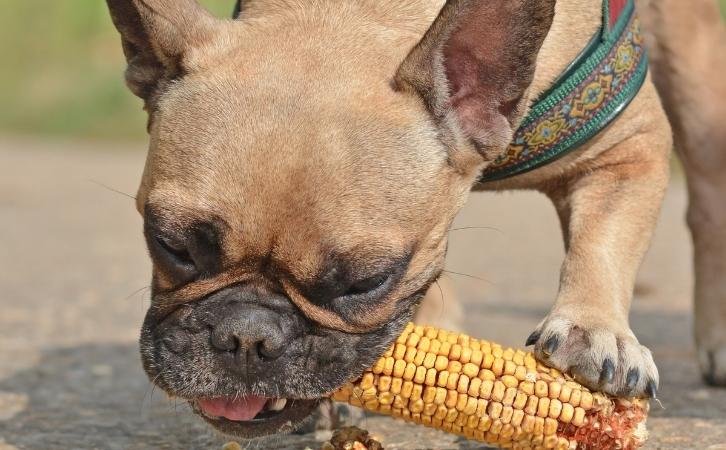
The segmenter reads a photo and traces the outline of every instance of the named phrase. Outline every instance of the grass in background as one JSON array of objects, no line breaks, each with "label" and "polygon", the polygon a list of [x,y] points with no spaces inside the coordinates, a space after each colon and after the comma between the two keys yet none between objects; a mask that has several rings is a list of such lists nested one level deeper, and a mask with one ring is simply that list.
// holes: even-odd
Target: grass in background
[{"label": "grass in background", "polygon": [[[125,88],[122,75],[125,66],[117,33],[113,27],[104,0],[4,0],[0,18],[0,55],[2,62],[0,77],[0,132],[39,134],[121,140],[144,138],[146,114],[141,110],[141,101],[130,94]],[[228,16],[233,7],[234,0],[202,0],[203,4],[219,16]],[[723,10],[726,15],[726,0],[719,0]]]},{"label": "grass in background", "polygon": [[[0,22],[0,55],[3,61],[0,76],[0,131],[27,134],[44,134],[122,140],[144,138],[146,115],[142,110],[142,103],[125,88],[123,77],[125,65],[118,35],[110,20],[105,0],[4,0]],[[207,0],[202,2],[216,14],[224,16],[231,14],[234,0]]]}]

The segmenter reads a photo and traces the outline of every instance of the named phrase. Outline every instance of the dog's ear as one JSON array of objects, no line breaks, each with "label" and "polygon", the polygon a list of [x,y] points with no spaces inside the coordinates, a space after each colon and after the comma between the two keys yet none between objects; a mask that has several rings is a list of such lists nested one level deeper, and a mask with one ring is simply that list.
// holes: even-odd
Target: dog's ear
[{"label": "dog's ear", "polygon": [[134,94],[144,99],[147,110],[151,110],[155,96],[164,83],[184,75],[186,71],[185,58],[189,50],[205,42],[212,34],[216,19],[212,16],[194,0],[107,0],[112,19],[122,38],[122,45],[128,64],[126,75],[127,84]]},{"label": "dog's ear", "polygon": [[506,148],[521,120],[525,107],[526,92],[533,79],[537,56],[553,21],[555,0],[449,0],[423,38],[407,57],[398,70],[395,79],[396,86],[402,90],[412,91],[421,96],[446,138],[455,146],[463,139],[474,144],[480,156],[489,159]]}]

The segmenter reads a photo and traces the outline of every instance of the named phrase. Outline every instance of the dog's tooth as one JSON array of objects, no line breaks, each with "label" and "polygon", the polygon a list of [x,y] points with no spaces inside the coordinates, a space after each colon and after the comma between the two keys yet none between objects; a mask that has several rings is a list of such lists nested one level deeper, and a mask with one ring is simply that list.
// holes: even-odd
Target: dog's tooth
[{"label": "dog's tooth", "polygon": [[269,408],[272,411],[279,411],[283,410],[286,405],[287,401],[286,399],[276,399],[270,403]]}]

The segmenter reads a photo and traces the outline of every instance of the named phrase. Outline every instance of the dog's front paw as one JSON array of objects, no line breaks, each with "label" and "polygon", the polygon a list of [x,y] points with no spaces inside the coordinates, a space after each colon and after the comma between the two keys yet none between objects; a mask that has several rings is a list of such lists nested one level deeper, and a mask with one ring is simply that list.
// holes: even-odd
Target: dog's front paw
[{"label": "dog's front paw", "polygon": [[658,372],[650,351],[640,344],[628,326],[618,327],[605,321],[589,323],[565,315],[553,313],[543,321],[527,340],[527,345],[534,345],[535,354],[538,359],[548,365],[570,374],[580,383],[591,388],[614,395],[633,397],[656,397],[659,380]]}]

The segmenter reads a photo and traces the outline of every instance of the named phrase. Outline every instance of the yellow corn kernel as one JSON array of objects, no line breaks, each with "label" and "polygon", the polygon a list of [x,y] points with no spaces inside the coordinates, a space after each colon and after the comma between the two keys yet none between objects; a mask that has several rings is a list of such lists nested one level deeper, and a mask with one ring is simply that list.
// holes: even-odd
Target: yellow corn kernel
[{"label": "yellow corn kernel", "polygon": [[517,389],[512,387],[513,388],[508,388],[505,392],[504,398],[502,400],[503,405],[507,406],[511,406],[514,402],[515,399],[518,392]]},{"label": "yellow corn kernel", "polygon": [[402,376],[404,380],[411,381],[413,378],[416,372],[417,368],[415,364],[413,363],[408,363],[405,368]]},{"label": "yellow corn kernel", "polygon": [[487,412],[490,417],[494,420],[499,418],[501,414],[503,408],[501,404],[499,403],[494,402],[490,402],[489,405]]},{"label": "yellow corn kernel", "polygon": [[460,374],[454,372],[450,372],[449,375],[447,382],[447,386],[446,384],[447,389],[456,389],[458,385],[458,381]]},{"label": "yellow corn kernel", "polygon": [[364,390],[371,389],[369,388],[373,387],[374,375],[371,373],[366,373],[361,379],[360,383],[360,387]]},{"label": "yellow corn kernel", "polygon": [[535,395],[529,395],[528,400],[524,409],[525,413],[529,415],[535,415],[537,412],[538,405],[539,401],[539,397]]},{"label": "yellow corn kernel", "polygon": [[556,381],[553,381],[549,383],[548,388],[548,394],[551,400],[552,399],[558,399],[561,392],[561,388],[562,384]]},{"label": "yellow corn kernel", "polygon": [[425,382],[427,369],[423,365],[417,367],[414,375],[413,380],[415,383],[422,384]]},{"label": "yellow corn kernel", "polygon": [[572,388],[566,384],[563,384],[560,391],[559,400],[564,403],[568,403],[570,401],[572,393]]},{"label": "yellow corn kernel", "polygon": [[493,363],[491,369],[494,374],[498,377],[499,377],[503,374],[504,368],[504,359],[500,358],[496,358]]},{"label": "yellow corn kernel", "polygon": [[572,405],[568,403],[564,403],[562,406],[562,411],[559,417],[559,420],[564,423],[567,424],[571,422],[574,414],[574,408]]},{"label": "yellow corn kernel", "polygon": [[457,402],[455,408],[459,411],[463,411],[465,408],[467,404],[468,400],[468,395],[466,394],[458,394],[457,398]]},{"label": "yellow corn kernel", "polygon": [[543,418],[548,416],[549,414],[549,410],[550,400],[548,397],[544,397],[539,399],[537,412],[537,416]]},{"label": "yellow corn kernel", "polygon": [[372,370],[374,374],[378,375],[382,373],[384,369],[386,360],[384,357],[378,359]]},{"label": "yellow corn kernel", "polygon": [[552,399],[550,400],[549,411],[549,417],[553,419],[558,419],[562,411],[563,407],[562,403],[557,399]]},{"label": "yellow corn kernel", "polygon": [[535,391],[535,383],[531,381],[525,381],[521,383],[520,382],[519,388],[521,391],[528,395],[534,395]]},{"label": "yellow corn kernel", "polygon": [[483,381],[493,381],[497,379],[497,377],[491,370],[487,369],[483,369],[479,371],[478,378],[479,378]]},{"label": "yellow corn kernel", "polygon": [[582,396],[580,401],[580,405],[584,410],[588,410],[592,408],[593,404],[593,397],[591,393],[587,392],[582,392]]},{"label": "yellow corn kernel", "polygon": [[402,386],[403,381],[402,378],[392,378],[390,392],[394,394],[400,394]]},{"label": "yellow corn kernel", "polygon": [[426,372],[424,383],[428,386],[434,386],[436,385],[437,377],[437,371],[433,368],[429,368]]},{"label": "yellow corn kernel", "polygon": [[503,400],[506,389],[506,387],[502,381],[498,380],[495,381],[491,396],[491,399],[496,402],[500,402]]},{"label": "yellow corn kernel", "polygon": [[469,395],[474,397],[478,397],[479,394],[482,381],[480,378],[476,377],[472,377],[469,383],[469,387],[468,392]]},{"label": "yellow corn kernel", "polygon": [[400,359],[402,359],[407,363],[412,363],[417,352],[417,349],[414,347],[407,347],[403,358]]},{"label": "yellow corn kernel", "polygon": [[449,353],[449,359],[457,361],[459,361],[461,354],[462,347],[458,344],[453,344]]},{"label": "yellow corn kernel", "polygon": [[575,412],[573,418],[571,422],[574,425],[578,427],[582,427],[584,424],[585,415],[585,411],[582,407],[577,407],[576,409],[575,407]]},{"label": "yellow corn kernel", "polygon": [[511,375],[503,375],[501,378],[502,383],[508,388],[515,388],[519,385],[519,381],[515,376]]},{"label": "yellow corn kernel", "polygon": [[469,383],[469,377],[465,375],[461,374],[459,378],[457,386],[457,391],[460,393],[464,394],[468,393]]},{"label": "yellow corn kernel", "polygon": [[449,361],[447,357],[440,355],[436,357],[436,360],[434,364],[434,368],[439,372],[443,371],[448,367]]},{"label": "yellow corn kernel", "polygon": [[535,385],[535,394],[539,397],[547,397],[548,395],[548,383],[542,380],[538,380]]},{"label": "yellow corn kernel", "polygon": [[579,406],[581,401],[582,391],[579,389],[573,389],[571,394],[569,403],[574,407],[578,407]]},{"label": "yellow corn kernel", "polygon": [[452,390],[448,390],[447,393],[445,403],[446,407],[450,408],[454,408],[457,402],[458,398],[458,394],[457,392]]},{"label": "yellow corn kernel", "polygon": [[413,389],[413,383],[410,381],[404,381],[403,384],[401,391],[401,396],[405,398],[410,398],[411,394],[411,392]]},{"label": "yellow corn kernel", "polygon": [[448,378],[449,374],[448,371],[444,370],[438,373],[437,385],[441,387],[446,387],[448,383]]},{"label": "yellow corn kernel", "polygon": [[437,357],[434,353],[426,353],[422,364],[425,368],[430,369],[428,368],[433,368]]}]

